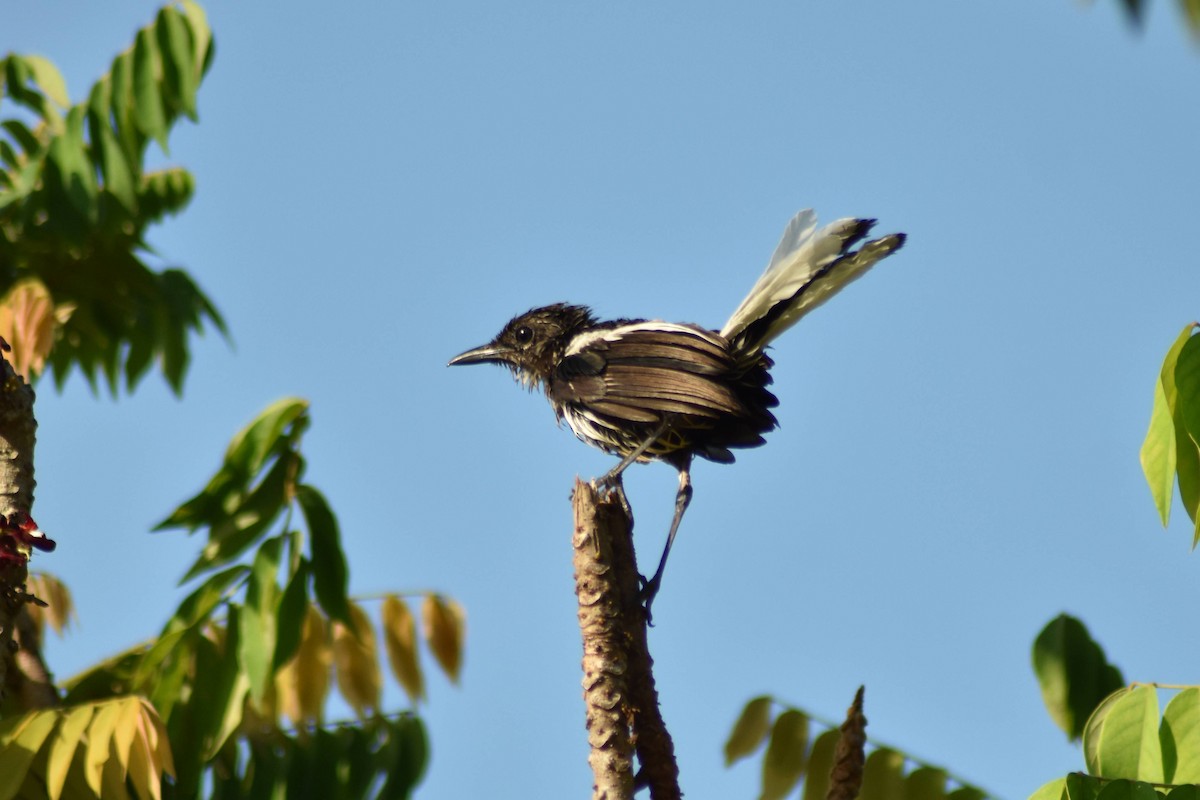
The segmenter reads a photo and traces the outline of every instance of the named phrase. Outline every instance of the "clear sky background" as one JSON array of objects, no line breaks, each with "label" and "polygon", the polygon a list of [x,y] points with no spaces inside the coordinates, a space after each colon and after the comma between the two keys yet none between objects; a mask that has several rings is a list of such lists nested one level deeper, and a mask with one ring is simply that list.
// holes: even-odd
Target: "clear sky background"
[{"label": "clear sky background", "polygon": [[[1083,763],[1044,712],[1028,656],[1035,633],[1062,610],[1082,617],[1129,679],[1196,682],[1200,648],[1192,626],[1200,591],[1184,513],[1163,532],[1137,464],[1159,364],[1180,329],[1200,313],[1195,235],[1200,202],[1200,51],[1189,44],[1171,3],[1156,3],[1143,35],[1130,31],[1117,3],[800,0],[730,4],[686,2],[483,2],[207,3],[218,55],[199,97],[201,122],[175,131],[169,159],[193,169],[199,185],[193,206],[152,234],[165,263],[184,265],[226,314],[236,345],[211,334],[199,342],[182,401],[153,375],[130,397],[95,399],[82,380],[40,388],[37,519],[61,545],[35,565],[59,574],[75,592],[80,624],[47,650],[60,677],[155,633],[185,592],[175,585],[202,542],[148,529],[205,482],[232,434],[269,402],[292,393],[312,400],[308,479],[327,494],[341,520],[355,593],[434,588],[460,599],[470,618],[462,686],[434,677],[425,707],[434,753],[421,798],[584,796],[588,786],[567,500],[573,477],[600,475],[613,461],[557,429],[544,398],[527,396],[498,368],[445,369],[448,357],[487,340],[516,312],[557,300],[590,303],[600,315],[658,317],[719,327],[761,271],[792,213],[813,205],[825,221],[850,214],[880,218],[879,232],[907,231],[908,246],[783,337],[773,351],[781,428],[732,467],[698,463],[695,497],[671,560],[650,638],[665,718],[675,737],[684,791],[692,798],[756,797],[757,766],[722,767],[720,746],[743,701],[764,691],[835,719],[864,682],[869,733],[1015,800]],[[77,99],[157,9],[150,0],[40,1],[6,8],[0,49],[44,54],[62,67]],[[644,559],[656,558],[670,514],[675,471],[657,463],[627,474]]]}]

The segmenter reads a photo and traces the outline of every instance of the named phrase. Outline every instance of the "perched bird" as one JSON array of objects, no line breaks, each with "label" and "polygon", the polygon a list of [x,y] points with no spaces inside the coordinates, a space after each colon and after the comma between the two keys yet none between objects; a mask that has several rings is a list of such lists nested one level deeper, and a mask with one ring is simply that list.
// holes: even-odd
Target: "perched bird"
[{"label": "perched bird", "polygon": [[633,461],[663,460],[680,472],[674,515],[658,569],[642,589],[647,611],[660,585],[667,557],[692,494],[689,465],[696,456],[724,464],[735,461],[731,449],[757,447],[778,423],[772,411],[779,401],[768,389],[773,361],[764,352],[768,344],[810,311],[904,244],[906,236],[900,232],[864,242],[876,220],[845,218],[817,230],[815,212],[804,209],[791,220],[764,273],[719,332],[695,325],[636,319],[598,321],[587,307],[560,303],[532,309],[512,319],[491,342],[455,356],[448,365],[491,363],[506,365],[526,388],[543,388],[558,418],[586,443],[623,458],[600,482],[620,488],[620,475]]}]

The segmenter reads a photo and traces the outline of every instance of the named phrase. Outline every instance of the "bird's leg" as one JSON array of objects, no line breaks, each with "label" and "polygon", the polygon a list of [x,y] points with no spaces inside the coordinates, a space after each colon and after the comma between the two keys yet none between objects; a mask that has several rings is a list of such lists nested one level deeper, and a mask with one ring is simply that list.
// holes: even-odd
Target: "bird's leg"
[{"label": "bird's leg", "polygon": [[640,595],[645,607],[647,623],[651,621],[651,605],[660,588],[663,574],[669,554],[683,516],[691,500],[693,491],[690,479],[690,457],[679,468],[679,485],[676,496],[674,516],[671,525],[666,543],[657,569],[653,577],[649,580],[644,582]]},{"label": "bird's leg", "polygon": [[[669,417],[663,420],[657,428],[636,448],[628,454],[612,469],[595,482],[599,485],[615,488],[620,485],[620,478],[625,469],[633,463],[640,457],[669,429],[671,421]],[[627,511],[629,506],[625,501]]]}]

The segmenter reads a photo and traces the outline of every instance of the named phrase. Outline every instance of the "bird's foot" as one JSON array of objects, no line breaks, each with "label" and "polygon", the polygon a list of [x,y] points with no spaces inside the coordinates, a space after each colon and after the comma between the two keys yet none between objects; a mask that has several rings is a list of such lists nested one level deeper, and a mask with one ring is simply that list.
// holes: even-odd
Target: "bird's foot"
[{"label": "bird's foot", "polygon": [[620,504],[627,519],[632,520],[632,509],[624,489],[621,473],[610,472],[601,477],[592,480],[591,484],[595,490],[615,495]]},{"label": "bird's foot", "polygon": [[651,606],[661,586],[661,573],[648,580],[644,576],[638,575],[641,586],[638,595],[638,602],[644,611],[646,623],[648,627],[653,627]]}]

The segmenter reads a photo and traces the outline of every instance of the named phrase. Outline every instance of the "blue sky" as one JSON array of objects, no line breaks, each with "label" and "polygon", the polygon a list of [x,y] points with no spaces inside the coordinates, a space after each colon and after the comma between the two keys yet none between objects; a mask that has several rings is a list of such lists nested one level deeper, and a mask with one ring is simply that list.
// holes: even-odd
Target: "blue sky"
[{"label": "blue sky", "polygon": [[[1170,4],[1157,4],[1142,36],[1130,32],[1116,3],[766,2],[752,4],[483,2],[249,5],[222,1],[207,4],[219,51],[199,96],[201,122],[175,131],[169,160],[189,166],[199,182],[194,206],[152,235],[167,263],[184,265],[217,302],[233,330],[233,349],[212,334],[199,342],[182,401],[152,377],[131,397],[93,399],[82,380],[40,389],[37,518],[61,546],[38,563],[70,584],[81,614],[76,630],[47,649],[60,676],[153,634],[183,594],[176,585],[200,541],[147,530],[203,484],[233,432],[273,399],[294,393],[313,401],[308,477],[328,495],[342,523],[355,593],[434,588],[459,598],[470,618],[462,687],[434,679],[425,714],[434,748],[422,798],[576,796],[589,786],[570,560],[570,482],[604,472],[612,462],[556,428],[545,400],[520,392],[501,369],[445,369],[448,357],[490,338],[513,313],[556,300],[590,303],[601,316],[658,317],[719,327],[754,281],[794,211],[812,205],[825,220],[857,214],[910,234],[908,246],[776,342],[780,429],[731,467],[699,463],[693,475],[696,492],[667,572],[650,640],[665,713],[689,797],[755,797],[756,766],[722,767],[719,747],[743,701],[764,691],[836,718],[864,682],[870,733],[1014,800],[1083,763],[1043,712],[1028,653],[1040,626],[1064,609],[1083,618],[1129,679],[1194,682],[1200,649],[1187,624],[1200,594],[1183,511],[1163,533],[1136,462],[1161,358],[1182,326],[1200,314],[1194,235],[1199,202],[1200,52],[1188,43]],[[137,0],[84,4],[45,0],[8,9],[0,49],[44,54],[61,66],[77,99],[158,6]],[[645,559],[657,554],[671,512],[674,470],[650,464],[627,475]]]}]

